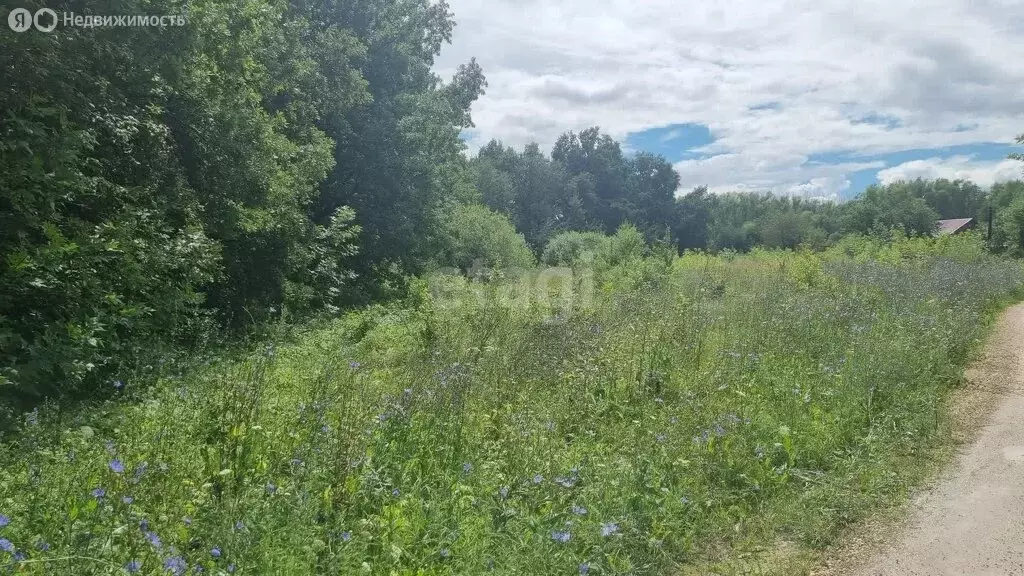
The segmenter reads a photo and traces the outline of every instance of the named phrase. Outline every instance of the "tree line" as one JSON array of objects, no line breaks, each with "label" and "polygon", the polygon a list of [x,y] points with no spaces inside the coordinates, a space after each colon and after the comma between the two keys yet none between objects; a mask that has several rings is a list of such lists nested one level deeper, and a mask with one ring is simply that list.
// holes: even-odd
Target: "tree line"
[{"label": "tree line", "polygon": [[[53,33],[0,34],[0,258],[0,396],[29,399],[102,389],[128,371],[146,370],[175,351],[205,346],[210,339],[280,320],[293,321],[402,295],[413,276],[440,266],[531,266],[559,233],[611,233],[628,222],[649,242],[685,249],[747,249],[758,244],[786,248],[825,245],[839,234],[903,229],[924,234],[939,216],[965,216],[996,203],[1000,219],[1024,213],[1020,183],[1002,185],[987,194],[968,182],[913,183],[870,189],[861,199],[839,206],[763,195],[715,195],[702,188],[678,197],[679,176],[663,157],[646,153],[626,155],[619,144],[595,128],[561,136],[547,156],[535,144],[518,151],[493,141],[470,160],[459,134],[473,125],[469,108],[487,87],[482,68],[472,59],[445,80],[432,71],[435,58],[451,37],[455,18],[444,0],[117,0],[104,6],[109,14],[185,14],[185,26],[110,28],[59,27]],[[59,13],[88,14],[82,2],[46,4]],[[1002,247],[1024,250],[1024,241],[1006,224]],[[33,12],[44,4],[31,0],[23,6]]]}]

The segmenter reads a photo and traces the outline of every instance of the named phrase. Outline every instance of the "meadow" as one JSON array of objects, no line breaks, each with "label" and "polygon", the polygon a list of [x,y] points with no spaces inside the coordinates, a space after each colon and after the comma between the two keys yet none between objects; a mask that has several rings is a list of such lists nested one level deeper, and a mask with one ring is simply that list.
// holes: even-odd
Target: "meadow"
[{"label": "meadow", "polygon": [[330,322],[282,332],[247,351],[140,367],[109,382],[109,397],[73,406],[45,405],[23,417],[21,427],[0,442],[0,574],[359,574],[396,576],[589,574],[794,573],[871,510],[899,500],[926,475],[951,441],[944,426],[943,401],[958,382],[996,312],[1023,293],[1024,275],[1020,262],[988,255],[978,237],[884,242],[850,237],[824,253],[755,251],[747,255],[678,254],[623,244],[560,269],[424,277],[406,300],[352,311]]}]

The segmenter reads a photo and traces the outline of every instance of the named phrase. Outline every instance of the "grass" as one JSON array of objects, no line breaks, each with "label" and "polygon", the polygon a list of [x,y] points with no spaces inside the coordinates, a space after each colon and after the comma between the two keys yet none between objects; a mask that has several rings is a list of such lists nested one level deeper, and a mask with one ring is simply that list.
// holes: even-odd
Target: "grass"
[{"label": "grass", "polygon": [[958,381],[994,312],[1018,294],[1023,278],[1020,264],[988,257],[968,246],[909,241],[893,245],[846,245],[824,255],[756,252],[748,256],[646,258],[549,275],[477,282],[447,277],[427,278],[409,301],[360,310],[237,360],[222,360],[176,373],[167,368],[126,378],[115,397],[73,411],[44,405],[0,444],[0,515],[10,520],[0,531],[0,572],[102,574],[137,573],[334,574],[396,575],[790,573],[872,509],[898,500],[922,478],[929,457],[945,439],[939,432],[945,395]]}]

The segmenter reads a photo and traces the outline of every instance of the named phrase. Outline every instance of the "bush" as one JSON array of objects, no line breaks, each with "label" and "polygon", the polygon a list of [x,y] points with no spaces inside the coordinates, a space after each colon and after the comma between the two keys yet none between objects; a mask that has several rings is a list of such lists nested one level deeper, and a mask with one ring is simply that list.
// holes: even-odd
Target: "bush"
[{"label": "bush", "polygon": [[581,232],[571,231],[556,235],[549,241],[542,254],[541,261],[547,266],[574,266],[578,264],[591,262],[600,254],[606,251],[609,243],[609,237],[597,232]]},{"label": "bush", "polygon": [[535,260],[522,234],[517,233],[511,221],[505,216],[480,205],[459,205],[451,215],[446,224],[447,228],[442,256],[437,264],[441,266],[453,266],[463,270],[481,266],[498,269],[523,268],[533,267]]}]

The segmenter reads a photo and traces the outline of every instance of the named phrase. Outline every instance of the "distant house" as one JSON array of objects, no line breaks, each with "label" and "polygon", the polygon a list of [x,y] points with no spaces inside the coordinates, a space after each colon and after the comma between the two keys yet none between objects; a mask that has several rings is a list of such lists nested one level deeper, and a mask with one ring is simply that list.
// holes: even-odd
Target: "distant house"
[{"label": "distant house", "polygon": [[939,220],[937,229],[938,235],[956,235],[968,230],[973,230],[976,226],[976,219],[972,218],[962,218],[960,219],[953,219]]}]

